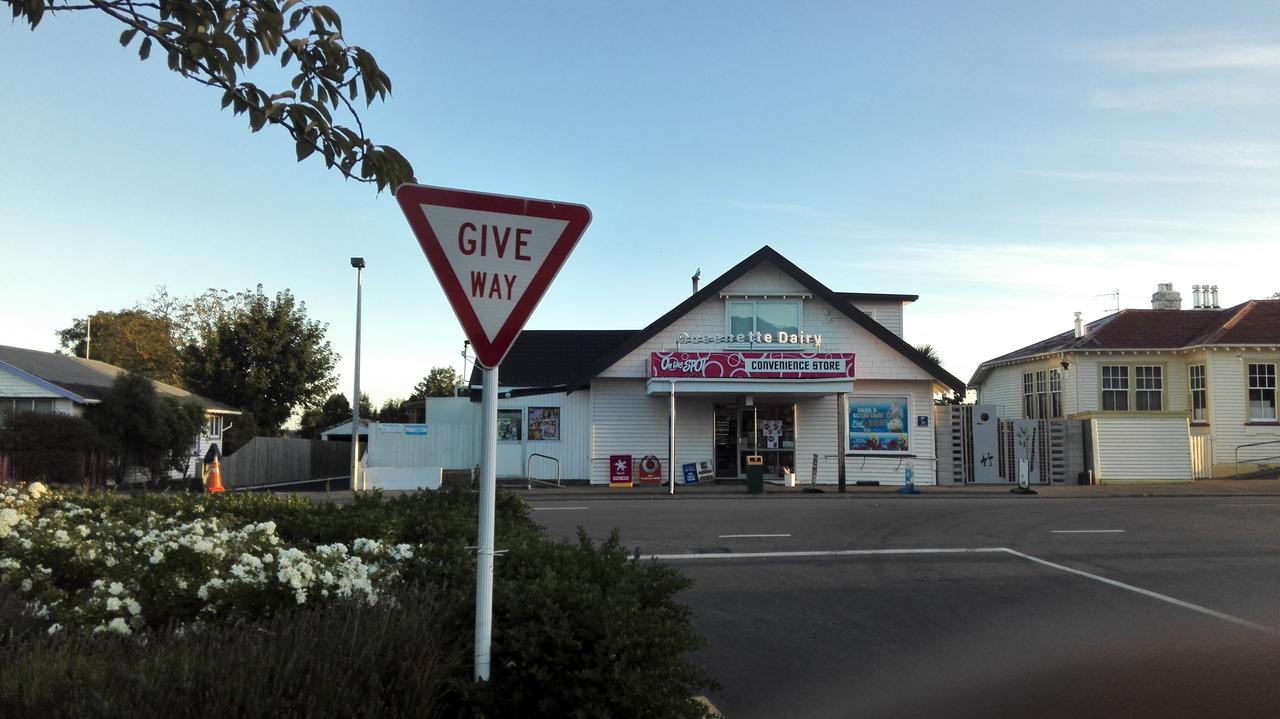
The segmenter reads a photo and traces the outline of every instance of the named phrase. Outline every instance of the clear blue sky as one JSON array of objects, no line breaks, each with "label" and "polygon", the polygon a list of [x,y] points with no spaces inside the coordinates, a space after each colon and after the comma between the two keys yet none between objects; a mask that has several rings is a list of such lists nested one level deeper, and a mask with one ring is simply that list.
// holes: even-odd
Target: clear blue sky
[{"label": "clear blue sky", "polygon": [[[1280,290],[1280,8],[1271,3],[1137,2],[1057,3],[799,3],[727,2],[519,3],[338,2],[347,40],[372,50],[394,82],[393,98],[363,115],[371,136],[404,152],[423,183],[584,203],[595,221],[533,317],[529,328],[641,328],[685,298],[694,268],[708,280],[767,243],[835,290],[920,294],[905,316],[907,340],[935,344],[949,370],[966,380],[979,362],[1070,327],[1074,310],[1101,317],[1119,288],[1122,307],[1147,307],[1157,282],[1174,282],[1189,307],[1192,283],[1217,283],[1225,306]],[[120,28],[87,12],[47,17],[34,33],[19,24],[0,28],[2,158],[0,168],[0,344],[54,350],[54,331],[95,310],[129,307],[161,285],[182,296],[210,287],[293,289],[342,355],[340,389],[349,394],[354,328],[354,254],[367,257],[362,386],[376,402],[402,395],[433,365],[460,366],[461,332],[391,195],[343,180],[317,160],[295,164],[292,143],[278,128],[251,135],[244,119],[219,110],[219,95],[117,46]]]}]

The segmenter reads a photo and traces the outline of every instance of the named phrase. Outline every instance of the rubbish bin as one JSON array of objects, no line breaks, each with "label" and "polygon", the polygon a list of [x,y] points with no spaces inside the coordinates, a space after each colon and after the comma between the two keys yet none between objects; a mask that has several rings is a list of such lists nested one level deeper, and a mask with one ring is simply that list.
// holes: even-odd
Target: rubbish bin
[{"label": "rubbish bin", "polygon": [[747,489],[748,493],[763,493],[763,459],[762,455],[746,455],[746,465]]}]

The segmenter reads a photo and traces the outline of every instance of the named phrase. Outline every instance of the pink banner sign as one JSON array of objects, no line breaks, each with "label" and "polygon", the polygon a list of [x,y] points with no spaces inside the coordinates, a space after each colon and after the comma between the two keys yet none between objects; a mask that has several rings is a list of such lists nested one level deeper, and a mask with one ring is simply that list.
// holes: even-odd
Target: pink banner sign
[{"label": "pink banner sign", "polygon": [[758,352],[651,352],[648,377],[655,378],[710,379],[841,379],[854,377],[854,353]]}]

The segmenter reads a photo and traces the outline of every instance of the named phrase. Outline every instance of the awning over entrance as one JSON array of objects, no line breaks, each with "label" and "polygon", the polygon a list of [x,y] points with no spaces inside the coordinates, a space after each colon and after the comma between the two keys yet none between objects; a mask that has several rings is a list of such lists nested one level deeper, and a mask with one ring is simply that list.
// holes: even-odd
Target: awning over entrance
[{"label": "awning over entrance", "polygon": [[741,379],[683,379],[649,378],[646,385],[647,395],[664,395],[670,393],[672,381],[676,383],[676,393],[680,395],[767,395],[771,394],[788,395],[829,395],[839,393],[852,393],[853,381],[849,379],[803,379],[781,380]]}]

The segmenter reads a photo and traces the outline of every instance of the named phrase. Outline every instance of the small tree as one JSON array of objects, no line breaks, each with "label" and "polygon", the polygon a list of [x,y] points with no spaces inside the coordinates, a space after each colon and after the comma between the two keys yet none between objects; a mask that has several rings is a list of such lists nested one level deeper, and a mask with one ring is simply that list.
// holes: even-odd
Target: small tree
[{"label": "small tree", "polygon": [[456,388],[462,385],[462,379],[452,367],[434,367],[414,388],[408,400],[419,400],[429,397],[450,397],[455,396]]},{"label": "small tree", "polygon": [[141,309],[115,311],[99,311],[91,315],[88,322],[84,319],[76,319],[71,326],[56,332],[62,348],[77,357],[86,357],[86,351],[90,352],[89,359],[99,360],[160,381],[181,386],[181,370],[182,358],[173,341],[172,327],[168,319]]},{"label": "small tree", "polygon": [[406,400],[390,398],[383,403],[377,414],[377,420],[380,422],[392,422],[401,423],[409,421],[409,413],[406,404]]},{"label": "small tree", "polygon": [[158,397],[150,380],[136,373],[125,373],[117,377],[107,394],[97,406],[91,408],[88,418],[97,429],[110,456],[112,474],[117,484],[123,482],[130,468],[144,470],[155,480],[166,476],[169,469],[178,467],[185,459],[202,426],[203,410],[198,406]]},{"label": "small tree", "polygon": [[[393,147],[376,144],[367,137],[355,104],[362,97],[368,106],[376,99],[384,100],[391,90],[391,80],[366,49],[346,43],[339,15],[330,7],[291,0],[167,0],[143,2],[132,0],[6,0],[15,19],[25,20],[34,31],[46,14],[93,11],[120,23],[124,29],[118,40],[123,47],[136,43],[140,60],[147,60],[154,48],[165,60],[169,69],[191,80],[221,91],[221,107],[246,116],[253,133],[270,124],[284,129],[294,142],[298,162],[318,151],[329,168],[337,168],[346,178],[374,184],[380,190],[414,180],[411,164]],[[272,93],[245,79],[263,56],[279,56],[281,66],[295,69],[289,87]],[[354,128],[335,123],[335,114],[351,116]]]}]

